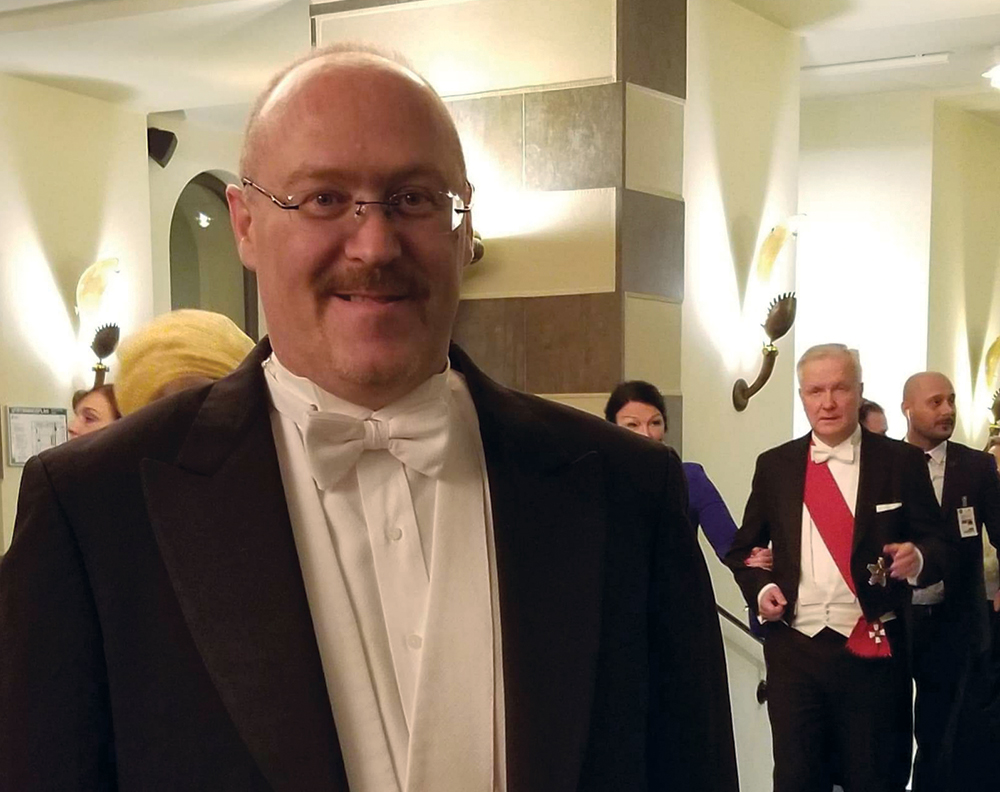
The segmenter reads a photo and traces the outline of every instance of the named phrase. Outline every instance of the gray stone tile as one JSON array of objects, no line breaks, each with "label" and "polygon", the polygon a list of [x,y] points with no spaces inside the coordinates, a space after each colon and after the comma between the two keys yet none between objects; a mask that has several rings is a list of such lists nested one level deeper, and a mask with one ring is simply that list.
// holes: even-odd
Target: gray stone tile
[{"label": "gray stone tile", "polygon": [[465,151],[470,180],[479,189],[498,188],[508,190],[520,190],[523,185],[523,96],[518,94],[448,101],[447,105],[456,125]]},{"label": "gray stone tile", "polygon": [[674,302],[682,302],[684,293],[684,205],[682,201],[630,190],[623,190],[620,219],[621,239],[621,255],[620,266],[622,289],[627,292],[658,296]]},{"label": "gray stone tile", "polygon": [[453,341],[463,348],[486,374],[505,386],[521,390],[525,390],[525,300],[517,298],[461,300],[452,336]]},{"label": "gray stone tile", "polygon": [[681,98],[686,97],[686,0],[619,0],[619,80],[639,85]]},{"label": "gray stone tile", "polygon": [[557,394],[562,393],[609,393],[622,378],[622,307],[620,294],[613,292],[525,299],[525,359],[526,390],[533,393]]},{"label": "gray stone tile", "polygon": [[531,190],[566,190],[621,186],[623,179],[622,157],[623,140],[624,89],[621,82],[608,84],[524,94],[524,121],[525,188]]}]

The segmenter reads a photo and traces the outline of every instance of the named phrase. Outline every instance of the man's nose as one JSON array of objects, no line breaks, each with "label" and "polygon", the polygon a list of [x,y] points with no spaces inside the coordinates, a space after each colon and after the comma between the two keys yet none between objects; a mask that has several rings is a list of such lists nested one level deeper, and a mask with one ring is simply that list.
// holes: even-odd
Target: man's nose
[{"label": "man's nose", "polygon": [[400,239],[391,212],[378,205],[362,204],[344,220],[348,235],[344,253],[350,258],[372,264],[383,264],[395,260],[401,253]]}]

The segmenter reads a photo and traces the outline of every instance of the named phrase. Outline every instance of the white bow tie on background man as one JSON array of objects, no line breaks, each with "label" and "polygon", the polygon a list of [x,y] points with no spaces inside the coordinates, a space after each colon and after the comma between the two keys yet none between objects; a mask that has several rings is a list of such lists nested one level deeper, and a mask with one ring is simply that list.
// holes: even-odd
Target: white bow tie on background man
[{"label": "white bow tie on background man", "polygon": [[312,475],[321,489],[329,489],[355,466],[363,451],[385,449],[404,465],[432,478],[439,476],[443,466],[449,437],[449,411],[447,401],[433,400],[419,404],[404,412],[387,418],[370,417],[363,420],[341,414],[316,411],[307,412],[303,427],[303,440]]},{"label": "white bow tie on background man", "polygon": [[846,464],[853,464],[855,457],[855,448],[853,444],[844,444],[840,445],[835,448],[824,447],[820,447],[814,444],[810,449],[812,461],[817,464],[822,464],[830,459],[836,460]]}]

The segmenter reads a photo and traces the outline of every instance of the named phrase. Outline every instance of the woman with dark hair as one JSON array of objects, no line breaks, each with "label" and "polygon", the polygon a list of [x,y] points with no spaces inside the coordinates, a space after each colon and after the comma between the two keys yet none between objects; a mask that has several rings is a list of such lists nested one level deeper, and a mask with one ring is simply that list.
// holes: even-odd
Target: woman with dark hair
[{"label": "woman with dark hair", "polygon": [[73,418],[68,425],[68,432],[70,439],[94,432],[103,428],[121,417],[111,383],[103,384],[88,390],[80,390],[74,393],[72,400]]},{"label": "woman with dark hair", "polygon": [[[611,394],[605,408],[605,417],[609,421],[658,442],[662,442],[667,428],[667,411],[663,397],[655,386],[645,381],[635,380],[620,383]],[[694,527],[700,525],[713,549],[721,560],[726,555],[736,533],[737,527],[719,492],[709,479],[702,466],[696,463],[684,462],[683,467],[687,480],[689,495],[689,520]],[[747,565],[770,568],[771,554],[767,548],[755,548],[748,560]]]}]

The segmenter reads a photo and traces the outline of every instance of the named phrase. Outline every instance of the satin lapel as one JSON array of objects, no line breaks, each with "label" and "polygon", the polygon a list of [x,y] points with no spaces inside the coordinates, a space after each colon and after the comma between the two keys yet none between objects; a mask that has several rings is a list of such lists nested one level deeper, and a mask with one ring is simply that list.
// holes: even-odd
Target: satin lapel
[{"label": "satin lapel", "polygon": [[608,518],[602,459],[594,452],[570,455],[544,422],[534,416],[522,397],[505,392],[476,369],[462,352],[453,346],[451,362],[465,376],[478,413],[486,457],[492,505],[500,594],[506,729],[508,789],[555,792],[576,790],[587,741],[599,644],[604,548]]},{"label": "satin lapel", "polygon": [[780,488],[781,496],[775,500],[779,504],[778,519],[788,551],[787,557],[793,566],[797,592],[801,566],[802,522],[806,467],[809,452],[810,434],[789,444],[786,458],[782,466]]},{"label": "satin lapel", "polygon": [[[942,515],[946,518],[958,508],[962,487],[960,458],[961,452],[954,443],[949,442],[946,447],[945,473],[942,492]],[[946,527],[951,528],[951,523]]]},{"label": "satin lapel", "polygon": [[246,744],[276,792],[348,790],[286,506],[270,424],[267,397],[259,364],[269,351],[265,341],[235,374],[215,385],[203,405],[175,465],[144,459],[142,473],[150,518],[171,580],[186,620],[207,669]]},{"label": "satin lapel", "polygon": [[852,559],[862,539],[875,510],[878,493],[892,491],[883,484],[891,471],[879,451],[879,446],[869,440],[871,435],[863,429],[860,447],[860,462],[857,498],[855,506],[855,520],[852,544]]}]

